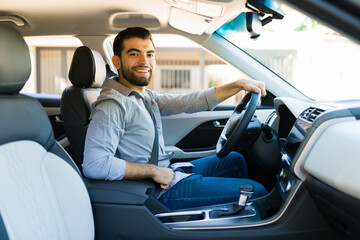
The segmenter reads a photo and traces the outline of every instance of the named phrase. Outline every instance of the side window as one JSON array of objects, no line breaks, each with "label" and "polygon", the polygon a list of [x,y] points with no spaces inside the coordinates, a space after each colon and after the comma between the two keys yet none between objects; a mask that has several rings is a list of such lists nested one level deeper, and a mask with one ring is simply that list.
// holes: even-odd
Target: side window
[{"label": "side window", "polygon": [[[166,36],[153,34],[153,38],[156,49],[157,70],[153,81],[149,87],[160,93],[185,93],[216,86],[228,83],[240,78],[246,78],[247,76],[237,69],[227,64],[217,57],[201,48],[199,45],[183,37],[175,35]],[[243,93],[240,93],[222,103],[224,104],[237,104]]]},{"label": "side window", "polygon": [[61,37],[47,37],[25,38],[26,41],[29,47],[31,58],[32,68],[32,72],[29,80],[21,91],[24,93],[36,93],[57,94],[61,94],[66,87],[72,85],[68,79],[68,73],[74,52],[77,47],[81,45],[81,42],[76,38],[63,36]]}]

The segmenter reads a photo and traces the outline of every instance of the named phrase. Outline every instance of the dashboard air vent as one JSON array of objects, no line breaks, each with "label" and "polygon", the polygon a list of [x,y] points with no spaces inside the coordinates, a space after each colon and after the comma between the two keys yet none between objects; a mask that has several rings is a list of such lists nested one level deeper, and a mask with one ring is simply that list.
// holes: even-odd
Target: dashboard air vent
[{"label": "dashboard air vent", "polygon": [[310,122],[314,122],[317,117],[322,113],[326,110],[324,110],[317,108],[311,107],[302,112],[302,114],[300,116],[301,118],[306,120]]}]

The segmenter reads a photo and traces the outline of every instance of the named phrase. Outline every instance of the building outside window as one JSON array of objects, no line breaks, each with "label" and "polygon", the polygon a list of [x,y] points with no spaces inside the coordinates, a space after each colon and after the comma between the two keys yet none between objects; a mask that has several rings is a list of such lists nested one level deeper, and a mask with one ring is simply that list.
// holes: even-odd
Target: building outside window
[{"label": "building outside window", "polygon": [[36,47],[36,54],[37,58],[36,60],[37,72],[36,77],[37,81],[36,88],[37,92],[41,93],[60,94],[66,87],[72,85],[68,79],[68,74],[70,67],[71,61],[76,48],[70,47]]},{"label": "building outside window", "polygon": [[32,71],[28,81],[27,82],[21,92],[26,93],[38,93],[57,94],[61,94],[66,87],[72,85],[68,79],[68,73],[73,55],[76,48],[82,45],[79,39],[70,36],[44,37],[26,37],[25,40],[27,43],[29,48],[32,65]]}]

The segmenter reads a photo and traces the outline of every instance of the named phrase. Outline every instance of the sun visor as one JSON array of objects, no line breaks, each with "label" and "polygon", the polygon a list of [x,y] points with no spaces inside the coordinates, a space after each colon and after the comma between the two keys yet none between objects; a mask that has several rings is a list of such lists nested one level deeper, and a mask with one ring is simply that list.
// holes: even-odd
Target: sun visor
[{"label": "sun visor", "polygon": [[204,33],[205,31],[210,25],[213,19],[209,17],[202,16],[194,13],[185,11],[177,8],[172,7],[171,10],[170,14],[169,23],[171,26],[175,28],[191,34],[195,34],[200,35]]}]

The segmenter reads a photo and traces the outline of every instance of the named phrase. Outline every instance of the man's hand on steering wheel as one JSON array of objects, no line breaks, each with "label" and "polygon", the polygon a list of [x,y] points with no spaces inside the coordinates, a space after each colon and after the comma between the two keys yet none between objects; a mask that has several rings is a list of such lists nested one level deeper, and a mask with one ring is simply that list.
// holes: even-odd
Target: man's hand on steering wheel
[{"label": "man's hand on steering wheel", "polygon": [[261,81],[255,80],[245,79],[238,80],[241,85],[242,85],[242,89],[246,91],[258,93],[261,93],[261,96],[264,97],[266,96],[266,92],[265,83]]}]

